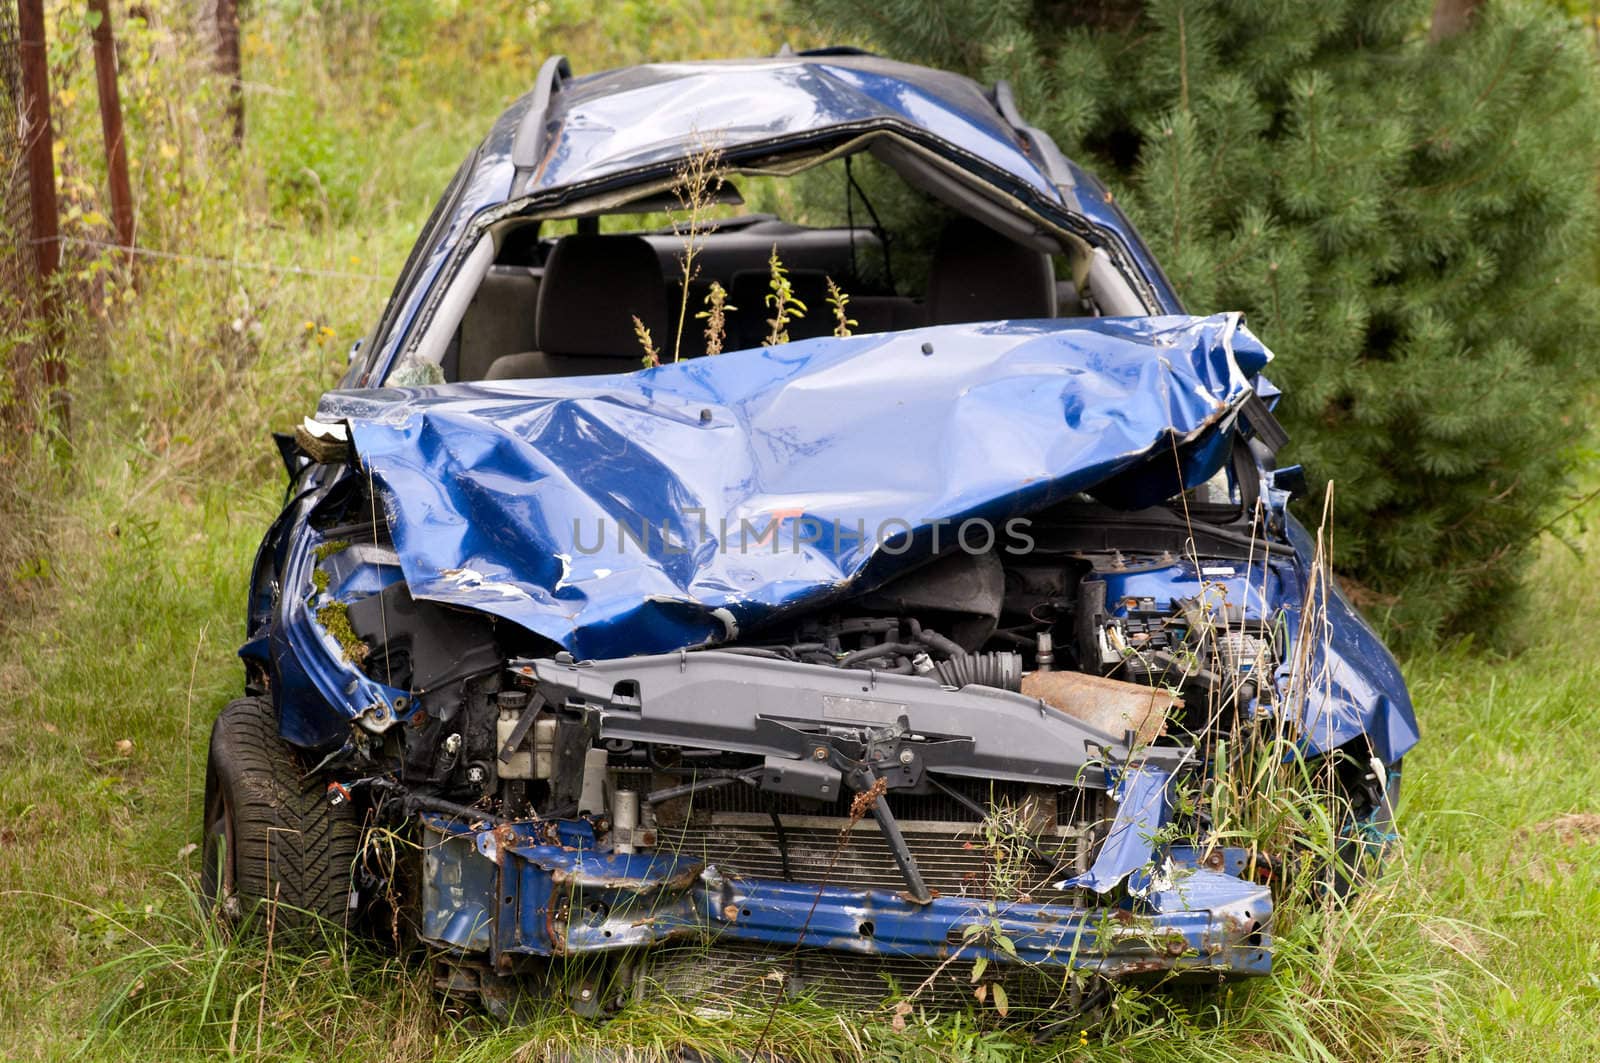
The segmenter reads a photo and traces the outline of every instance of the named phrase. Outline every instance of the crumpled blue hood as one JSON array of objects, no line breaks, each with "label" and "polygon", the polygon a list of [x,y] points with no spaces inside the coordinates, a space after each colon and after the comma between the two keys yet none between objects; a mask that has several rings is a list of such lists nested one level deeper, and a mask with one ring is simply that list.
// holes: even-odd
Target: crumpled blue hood
[{"label": "crumpled blue hood", "polygon": [[[503,617],[554,641],[584,659],[657,652],[724,639],[755,623],[878,584],[927,560],[935,528],[949,545],[964,521],[982,519],[1004,545],[1007,521],[1135,469],[1121,481],[1128,504],[1150,504],[1178,490],[1174,455],[1181,455],[1184,485],[1203,483],[1226,461],[1236,413],[1270,354],[1232,314],[1218,316],[1004,322],[792,343],[619,375],[329,393],[318,417],[349,420],[356,454],[381,484],[401,568],[414,596]],[[968,541],[981,548],[984,525],[971,525]]]}]

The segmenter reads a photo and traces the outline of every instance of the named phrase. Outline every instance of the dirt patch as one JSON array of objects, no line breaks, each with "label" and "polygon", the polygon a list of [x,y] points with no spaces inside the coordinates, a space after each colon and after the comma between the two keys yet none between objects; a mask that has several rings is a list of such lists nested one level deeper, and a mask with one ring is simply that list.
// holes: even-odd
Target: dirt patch
[{"label": "dirt patch", "polygon": [[1377,608],[1388,609],[1398,605],[1401,599],[1398,595],[1386,594],[1350,578],[1336,574],[1335,579],[1339,589],[1345,598],[1360,609],[1369,611]]},{"label": "dirt patch", "polygon": [[1561,842],[1589,842],[1600,841],[1600,813],[1569,813],[1536,825],[1532,828],[1535,833],[1551,835]]},{"label": "dirt patch", "polygon": [[1475,960],[1481,959],[1487,952],[1481,941],[1466,924],[1453,920],[1424,920],[1421,925],[1422,932],[1429,940],[1462,956]]}]

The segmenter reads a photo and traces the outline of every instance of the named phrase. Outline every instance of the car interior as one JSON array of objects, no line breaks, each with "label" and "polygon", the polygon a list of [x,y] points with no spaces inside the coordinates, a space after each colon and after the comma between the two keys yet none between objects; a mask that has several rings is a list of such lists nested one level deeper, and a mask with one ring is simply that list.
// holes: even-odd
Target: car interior
[{"label": "car interior", "polygon": [[[881,262],[882,240],[873,230],[797,226],[760,213],[721,222],[702,237],[689,293],[681,358],[706,354],[704,328],[694,320],[715,280],[728,294],[726,351],[760,346],[768,332],[769,257],[775,247],[797,297],[809,310],[788,327],[792,341],[831,334],[835,321],[826,300],[828,278],[847,293],[853,334],[879,333],[936,324],[1068,316],[1085,313],[1071,281],[1056,281],[1050,256],[1017,243],[974,220],[954,217],[944,226],[929,264],[926,291],[919,296],[896,295],[885,279],[863,276],[857,264],[868,257]],[[683,295],[682,239],[669,229],[655,232],[603,234],[585,231],[544,239],[507,238],[479,286],[441,363],[446,380],[461,381],[574,376],[632,371],[640,366],[641,350],[632,319],[636,316],[658,342],[673,336]]]},{"label": "car interior", "polygon": [[[404,385],[582,376],[631,372],[643,366],[639,327],[648,331],[663,361],[701,357],[708,353],[705,323],[697,319],[715,282],[726,293],[722,352],[760,347],[769,336],[771,257],[775,252],[805,313],[786,325],[790,341],[831,335],[837,322],[828,295],[830,280],[848,296],[849,334],[866,335],[934,325],[1146,312],[1101,250],[1042,232],[1032,220],[956,185],[923,162],[897,156],[881,142],[856,156],[862,164],[889,163],[875,172],[897,182],[899,192],[888,203],[900,213],[887,228],[844,157],[826,166],[805,162],[811,190],[776,196],[775,211],[749,210],[730,176],[722,178],[694,228],[695,253],[684,293],[685,213],[669,184],[563,213],[506,217],[478,240],[422,336],[387,376],[387,383]],[[758,195],[777,186],[758,183]]]}]

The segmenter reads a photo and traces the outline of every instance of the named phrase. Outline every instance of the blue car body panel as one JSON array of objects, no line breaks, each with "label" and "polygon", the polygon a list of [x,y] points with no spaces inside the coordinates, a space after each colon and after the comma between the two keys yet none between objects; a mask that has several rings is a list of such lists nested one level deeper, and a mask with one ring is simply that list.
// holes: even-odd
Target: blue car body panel
[{"label": "blue car body panel", "polygon": [[[680,940],[747,941],[788,948],[811,946],[872,955],[978,959],[1072,968],[1111,977],[1154,970],[1208,972],[1214,975],[1263,974],[1270,970],[1272,897],[1269,888],[1243,878],[1248,856],[1239,849],[1220,850],[1207,867],[1193,848],[1173,847],[1145,888],[1142,909],[995,902],[981,896],[948,896],[920,906],[897,894],[782,881],[723,876],[717,868],[679,856],[601,853],[579,845],[551,843],[537,826],[518,824],[489,828],[437,814],[424,814],[426,867],[420,933],[440,948],[488,952],[493,958],[604,953]],[[1014,949],[1004,953],[989,934],[968,929],[1002,933]]]},{"label": "blue car body panel", "polygon": [[[1119,477],[1149,484],[1151,504],[1183,487],[1211,478],[1230,452],[1238,411],[1271,354],[1231,315],[1208,318],[1087,319],[943,327],[875,336],[807,341],[613,376],[335,392],[325,397],[318,416],[348,421],[362,466],[383,486],[401,571],[415,597],[508,619],[582,658],[622,657],[718,643],[749,626],[883,583],[926,554],[936,533],[953,543],[966,524],[1004,542],[1013,521],[1067,496]],[[1414,715],[1398,665],[1339,593],[1322,588],[1325,631],[1312,650],[1315,684],[1296,700],[1307,717],[1296,722],[1306,752],[1327,752],[1365,734],[1384,763],[1397,762],[1418,738]],[[297,707],[318,690],[321,717],[296,707],[284,714],[285,735],[307,746],[325,742],[361,713],[406,717],[405,693],[376,682],[338,656],[307,605],[290,602],[271,643]],[[1254,622],[1282,611],[1291,631],[1298,626],[1311,553],[1302,529],[1288,521],[1298,560],[1266,559],[1233,571],[1202,573],[1188,559],[1111,574],[1109,601],[1150,598],[1167,605],[1221,585]],[[283,568],[285,585],[308,587],[313,535],[302,535],[288,550]],[[1290,668],[1269,680],[1287,691]]]},{"label": "blue car body panel", "polygon": [[386,488],[395,543],[413,596],[505,617],[585,658],[660,652],[717,641],[764,618],[885,580],[927,554],[906,541],[944,527],[950,543],[964,521],[981,519],[998,539],[1005,522],[1156,459],[1154,502],[1178,490],[1174,447],[1183,448],[1185,486],[1210,479],[1227,455],[1226,436],[1268,353],[1233,317],[1092,319],[952,326],[844,339],[827,338],[685,362],[633,374],[448,386],[415,393],[329,395],[318,416],[349,420],[360,460]]},{"label": "blue car body panel", "polygon": [[[1325,753],[1364,737],[1384,764],[1396,764],[1420,738],[1413,706],[1397,662],[1372,629],[1335,586],[1319,581],[1309,596],[1319,625],[1313,630],[1308,658],[1297,670],[1304,688],[1291,692],[1296,670],[1287,662],[1271,677],[1265,677],[1303,717],[1292,721],[1300,737],[1300,749],[1309,754]],[[1295,559],[1266,559],[1204,571],[1191,560],[1182,559],[1105,574],[1109,600],[1119,602],[1153,597],[1160,608],[1219,589],[1230,602],[1243,604],[1246,620],[1269,623],[1276,614],[1286,633],[1299,632],[1308,595],[1313,547],[1303,527],[1280,507],[1279,515],[1296,550]],[[1117,605],[1112,613],[1126,616],[1126,605]]]}]

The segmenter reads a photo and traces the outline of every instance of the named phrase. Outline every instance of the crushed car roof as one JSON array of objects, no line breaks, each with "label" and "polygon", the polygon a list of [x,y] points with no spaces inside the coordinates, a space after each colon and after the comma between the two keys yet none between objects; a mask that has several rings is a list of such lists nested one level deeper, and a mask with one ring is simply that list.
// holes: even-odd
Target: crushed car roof
[{"label": "crushed car roof", "polygon": [[506,109],[467,162],[441,205],[439,221],[418,249],[417,280],[388,315],[372,349],[346,382],[377,382],[391,365],[446,263],[482,219],[551,209],[668,179],[696,152],[713,146],[731,168],[758,171],[771,158],[846,147],[856,137],[895,135],[906,144],[896,157],[914,169],[919,151],[964,175],[966,183],[1011,203],[1017,213],[1106,249],[1143,291],[1147,307],[1162,313],[1184,313],[1182,302],[1122,211],[1100,181],[1063,156],[1048,135],[1026,124],[1003,81],[989,91],[967,77],[868,55],[832,52],[755,59],[657,63],[574,77],[564,57],[552,57],[541,69],[534,88]]},{"label": "crushed car roof", "polygon": [[1004,121],[987,95],[976,83],[962,76],[865,55],[833,55],[647,64],[571,79],[550,96],[532,176],[520,193],[583,183],[655,163],[673,162],[709,145],[726,155],[746,156],[779,143],[787,148],[809,135],[821,141],[888,125],[932,135],[971,157],[1024,181],[1039,195],[1063,204],[1062,194],[1018,132]]}]

